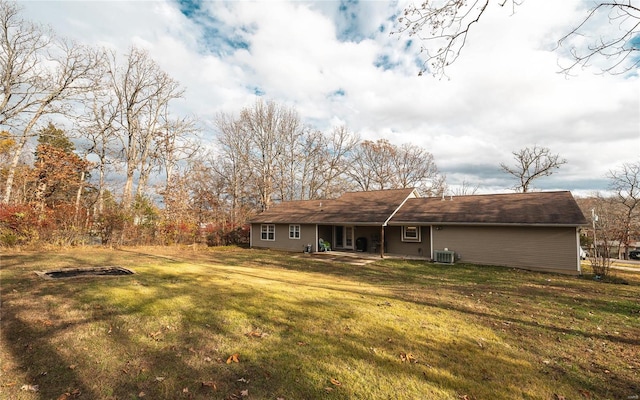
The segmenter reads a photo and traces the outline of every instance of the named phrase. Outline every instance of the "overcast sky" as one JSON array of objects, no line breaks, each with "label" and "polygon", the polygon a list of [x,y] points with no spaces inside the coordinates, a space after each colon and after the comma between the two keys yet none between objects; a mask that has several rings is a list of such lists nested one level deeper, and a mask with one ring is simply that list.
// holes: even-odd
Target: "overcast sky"
[{"label": "overcast sky", "polygon": [[606,172],[624,163],[640,161],[640,83],[637,73],[613,76],[578,70],[571,78],[557,72],[564,55],[554,49],[557,40],[579,22],[592,2],[587,0],[528,0],[514,10],[491,3],[480,24],[475,25],[459,60],[447,70],[449,80],[417,75],[420,67],[419,42],[390,35],[400,11],[408,2],[346,1],[195,2],[191,1],[22,1],[24,18],[51,26],[58,34],[83,43],[109,47],[124,55],[134,45],[148,50],[154,60],[186,89],[184,100],[174,104],[175,112],[194,114],[202,120],[204,140],[210,142],[214,134],[213,117],[221,112],[238,114],[243,107],[251,107],[259,96],[296,109],[304,122],[324,132],[342,124],[365,139],[375,140],[384,138],[397,145],[407,142],[427,148],[453,188],[465,181],[472,186],[479,185],[479,193],[504,192],[515,183],[498,166],[513,161],[512,152],[525,147],[545,146],[569,161],[554,175],[535,182],[536,190],[570,190],[579,196],[607,188]]}]

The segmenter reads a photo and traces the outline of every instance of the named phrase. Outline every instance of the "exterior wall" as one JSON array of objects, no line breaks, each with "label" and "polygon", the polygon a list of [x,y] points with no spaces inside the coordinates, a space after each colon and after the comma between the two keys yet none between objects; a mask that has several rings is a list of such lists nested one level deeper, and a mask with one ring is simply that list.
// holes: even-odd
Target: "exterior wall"
[{"label": "exterior wall", "polygon": [[251,243],[252,247],[261,248],[266,248],[297,252],[303,252],[308,244],[312,244],[312,250],[317,251],[318,244],[316,242],[316,225],[300,225],[300,239],[289,239],[289,224],[275,224],[275,241],[261,240],[261,224],[251,224]]},{"label": "exterior wall", "polygon": [[430,226],[421,226],[421,238],[420,242],[402,242],[402,226],[388,226],[385,230],[385,240],[387,244],[386,252],[395,255],[401,255],[411,257],[429,257],[431,253],[430,244]]},{"label": "exterior wall", "polygon": [[574,227],[562,228],[530,227],[484,227],[442,226],[433,228],[433,250],[440,250],[448,249],[455,252],[460,261],[479,264],[506,266],[534,270],[575,274],[579,273],[579,258],[576,231]]},{"label": "exterior wall", "polygon": [[380,240],[381,228],[380,226],[356,226],[354,233],[354,245],[358,238],[366,238],[366,252],[373,252],[375,242]]}]

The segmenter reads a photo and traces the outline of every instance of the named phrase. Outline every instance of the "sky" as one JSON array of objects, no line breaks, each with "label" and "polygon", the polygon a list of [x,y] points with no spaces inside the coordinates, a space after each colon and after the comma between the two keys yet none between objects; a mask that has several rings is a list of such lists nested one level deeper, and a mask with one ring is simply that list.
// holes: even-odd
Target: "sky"
[{"label": "sky", "polygon": [[556,41],[582,20],[592,0],[526,0],[514,10],[492,1],[481,21],[473,27],[459,59],[447,69],[447,77],[417,76],[423,60],[418,39],[389,34],[397,28],[396,19],[409,1],[263,1],[259,2],[183,1],[85,1],[20,1],[25,19],[51,26],[57,34],[82,43],[110,48],[125,56],[132,46],[146,49],[162,69],[185,88],[184,98],[173,104],[174,113],[197,116],[201,123],[203,142],[212,144],[215,133],[214,117],[221,112],[235,115],[261,98],[295,109],[304,123],[326,132],[341,125],[367,140],[387,139],[394,144],[412,143],[432,153],[452,192],[461,186],[478,187],[477,193],[506,192],[515,184],[514,178],[500,170],[500,163],[514,164],[513,151],[540,145],[568,161],[554,175],[536,180],[535,190],[570,190],[579,197],[607,190],[607,172],[627,163],[640,161],[640,80],[637,72],[623,75],[602,75],[595,69],[576,69],[571,77],[558,72],[567,61],[562,49],[556,49]]}]

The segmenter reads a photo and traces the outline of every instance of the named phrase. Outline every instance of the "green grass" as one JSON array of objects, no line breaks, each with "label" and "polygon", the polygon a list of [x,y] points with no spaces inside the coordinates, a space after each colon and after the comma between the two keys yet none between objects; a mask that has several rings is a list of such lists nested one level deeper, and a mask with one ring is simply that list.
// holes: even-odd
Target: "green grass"
[{"label": "green grass", "polygon": [[[607,284],[589,279],[500,268],[465,265],[445,266],[422,262],[386,259],[362,266],[331,262],[308,255],[237,249],[174,248],[95,249],[91,248],[60,251],[4,253],[1,260],[2,321],[0,351],[0,397],[10,399],[187,399],[462,399],[582,399],[624,399],[640,393],[640,273],[616,271],[628,285]],[[42,280],[33,271],[67,267],[119,265],[136,271],[132,276]],[[38,385],[39,392],[21,390],[23,385]]]}]

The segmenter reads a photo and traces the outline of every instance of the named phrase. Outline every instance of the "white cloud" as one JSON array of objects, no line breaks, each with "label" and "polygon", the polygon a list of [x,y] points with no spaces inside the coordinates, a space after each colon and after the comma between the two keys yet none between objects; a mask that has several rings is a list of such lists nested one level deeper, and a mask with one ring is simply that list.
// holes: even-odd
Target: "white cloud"
[{"label": "white cloud", "polygon": [[508,177],[499,172],[499,162],[509,162],[512,151],[535,144],[548,147],[570,161],[545,183],[545,187],[581,190],[602,190],[604,173],[624,162],[636,161],[640,152],[640,95],[638,77],[602,76],[586,71],[569,78],[557,72],[565,50],[553,51],[557,40],[580,19],[590,2],[581,0],[566,1],[540,0],[525,2],[511,16],[511,10],[491,3],[487,14],[473,28],[460,59],[448,69],[449,81],[417,76],[417,41],[405,50],[406,40],[389,35],[391,16],[401,8],[397,3],[377,2],[340,3],[336,1],[300,2],[204,2],[187,17],[177,3],[161,1],[83,2],[24,2],[25,17],[51,25],[61,35],[96,45],[107,45],[124,55],[133,44],[147,48],[155,60],[186,88],[185,100],[176,106],[178,112],[198,114],[208,128],[217,112],[237,113],[255,101],[256,93],[295,108],[303,119],[324,131],[341,124],[369,139],[387,138],[394,143],[410,142],[429,149],[453,186],[464,181],[481,184],[486,191],[509,187]]}]

